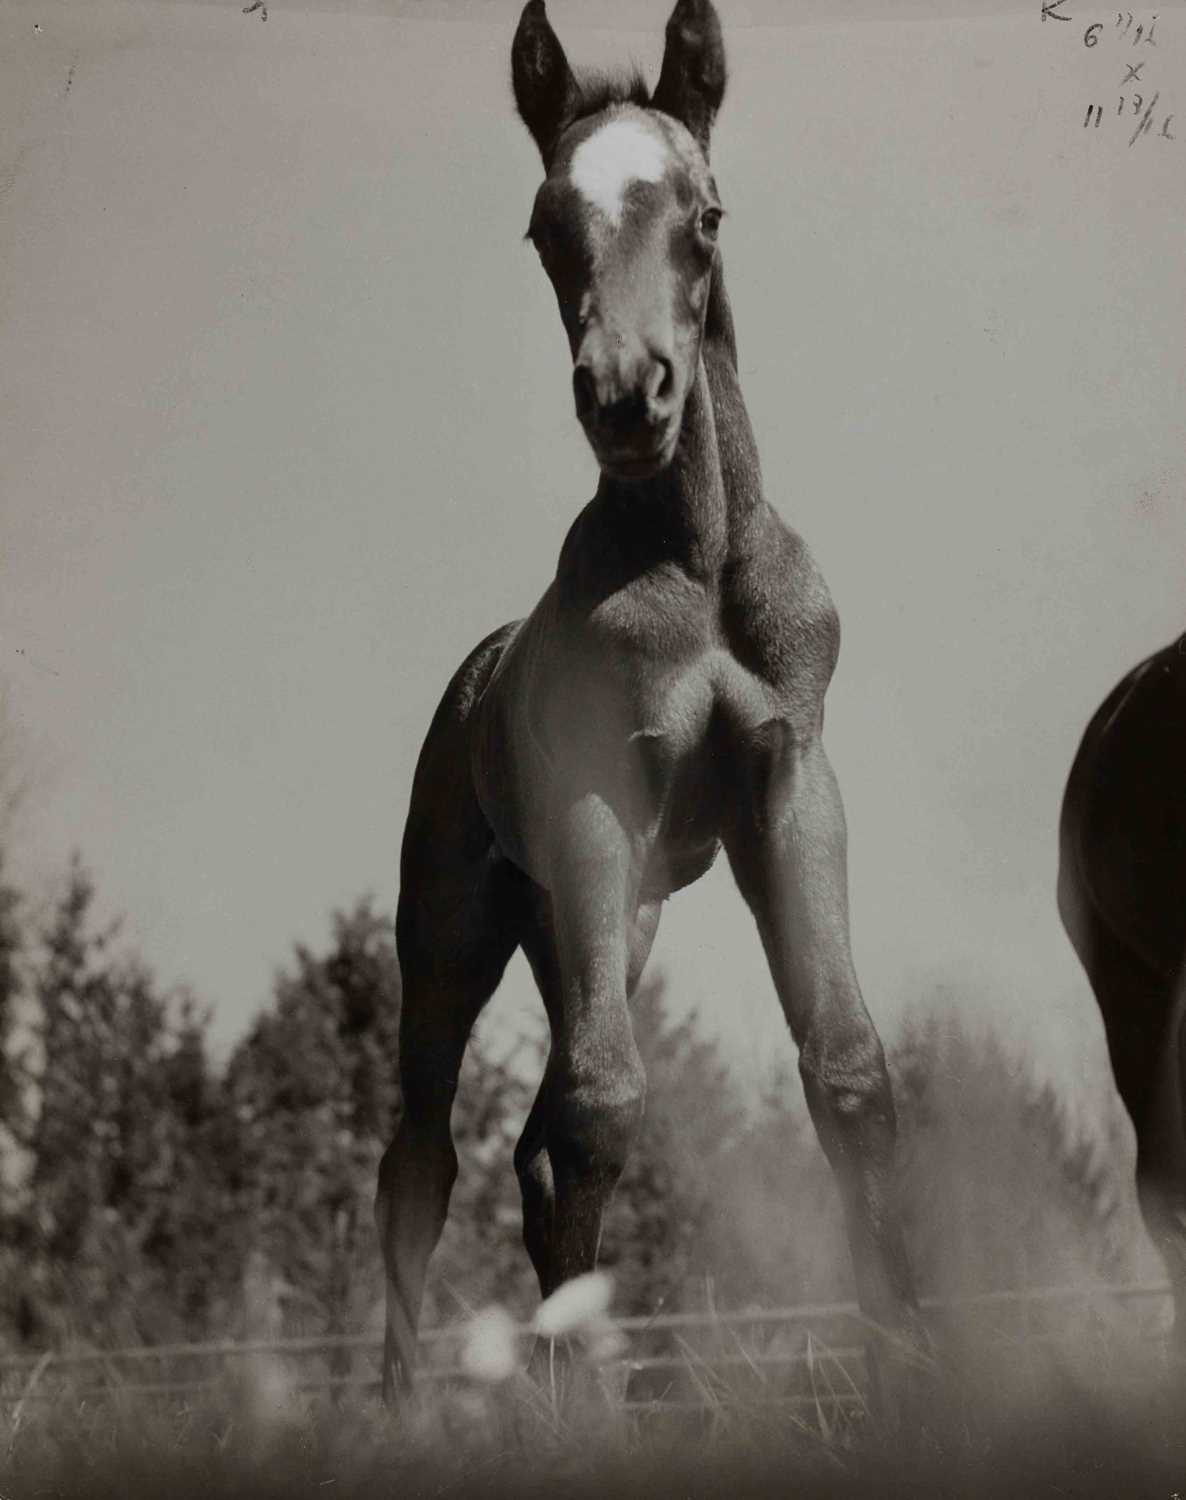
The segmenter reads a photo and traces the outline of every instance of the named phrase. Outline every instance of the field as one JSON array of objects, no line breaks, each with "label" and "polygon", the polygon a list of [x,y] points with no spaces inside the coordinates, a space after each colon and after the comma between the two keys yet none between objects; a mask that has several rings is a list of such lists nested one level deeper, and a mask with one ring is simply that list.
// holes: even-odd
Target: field
[{"label": "field", "polygon": [[1186,1388],[1159,1341],[1160,1288],[1106,1294],[1059,1290],[1030,1297],[990,1297],[929,1309],[937,1361],[914,1375],[915,1418],[896,1431],[871,1408],[855,1311],[848,1306],[612,1324],[593,1318],[570,1329],[571,1375],[534,1380],[503,1365],[506,1342],[520,1336],[489,1315],[428,1340],[422,1389],[397,1415],[384,1410],[374,1385],[375,1350],[371,1339],[283,1341],[249,1346],[184,1346],[156,1354],[89,1351],[86,1358],[5,1365],[0,1493],[8,1500],[47,1496],[350,1496],[671,1496],[1010,1495],[1172,1497],[1186,1491]]}]

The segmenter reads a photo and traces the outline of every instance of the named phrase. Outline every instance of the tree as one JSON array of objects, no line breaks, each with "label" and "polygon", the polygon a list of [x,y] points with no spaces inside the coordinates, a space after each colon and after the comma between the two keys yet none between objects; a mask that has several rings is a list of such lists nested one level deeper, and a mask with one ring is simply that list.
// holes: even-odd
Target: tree
[{"label": "tree", "polygon": [[[2,1150],[6,1167],[13,1149],[23,1134],[25,1108],[19,1059],[13,1055],[14,1035],[18,1019],[18,1008],[25,992],[21,972],[25,943],[22,918],[22,899],[19,891],[8,882],[0,848],[0,1124],[3,1128]],[[10,1187],[8,1171],[0,1174],[4,1191]]]},{"label": "tree", "polygon": [[899,1115],[903,1193],[908,1237],[919,1281],[926,1290],[940,1294],[1113,1278],[1132,1249],[1133,1220],[1125,1205],[1132,1196],[1118,1181],[1114,1142],[1093,1141],[1076,1126],[1055,1086],[1036,1077],[1025,1059],[1009,1050],[988,1025],[970,1029],[954,1007],[942,1006],[909,1022],[891,1059]]},{"label": "tree", "polygon": [[230,1059],[226,1078],[227,1098],[239,1125],[241,1156],[234,1186],[246,1242],[242,1249],[260,1254],[288,1287],[295,1314],[298,1298],[303,1316],[319,1329],[337,1322],[344,1261],[352,1250],[338,1224],[355,1225],[363,1186],[363,1160],[372,1144],[369,1138],[359,1139],[353,1128],[355,1112],[344,1027],[343,997],[328,974],[334,956],[322,960],[298,946],[295,972],[278,975],[272,1008],[259,1016]]},{"label": "tree", "polygon": [[239,1296],[243,1232],[236,1210],[235,1184],[241,1156],[240,1130],[221,1083],[211,1067],[206,1043],[210,1017],[187,992],[181,993],[170,1031],[170,1044],[162,1060],[162,1077],[158,1103],[163,1115],[162,1133],[169,1176],[167,1189],[155,1195],[141,1244],[145,1276],[157,1284],[168,1311],[157,1336],[166,1336],[169,1322],[177,1335],[196,1339],[224,1330]]},{"label": "tree", "polygon": [[[258,1018],[228,1062],[227,1094],[242,1130],[241,1176],[237,1188],[241,1221],[249,1225],[253,1243],[272,1267],[289,1302],[289,1326],[347,1327],[372,1319],[381,1299],[383,1282],[372,1208],[380,1157],[393,1136],[399,1112],[397,1073],[400,988],[398,963],[388,922],[365,900],[334,917],[331,947],[321,956],[298,945],[293,968],[277,976],[272,1007]],[[528,1274],[518,1239],[518,1195],[511,1160],[516,1125],[526,1114],[532,1058],[516,1047],[498,1056],[479,1027],[466,1054],[452,1122],[460,1169],[446,1232],[431,1265],[425,1323],[455,1312],[459,1301],[522,1300]]]},{"label": "tree", "polygon": [[[39,1034],[38,1105],[27,1137],[33,1161],[27,1210],[16,1229],[31,1262],[34,1299],[50,1325],[108,1339],[152,1337],[178,1330],[173,1315],[179,1259],[162,1253],[170,1242],[191,1256],[197,1242],[168,1229],[185,1210],[177,1188],[195,1178],[194,1153],[200,1137],[197,1101],[209,1075],[204,1052],[204,1020],[182,999],[180,1027],[172,1019],[179,999],[161,992],[140,959],[114,949],[118,928],[93,929],[94,883],[77,858],[30,958],[30,984]],[[191,1290],[180,1301],[195,1313],[204,1300]],[[209,1207],[214,1224],[223,1217]]]},{"label": "tree", "polygon": [[729,1305],[781,1305],[840,1301],[855,1295],[839,1193],[796,1083],[784,1072],[772,1081],[757,1112],[716,1166],[709,1242],[720,1301]]}]

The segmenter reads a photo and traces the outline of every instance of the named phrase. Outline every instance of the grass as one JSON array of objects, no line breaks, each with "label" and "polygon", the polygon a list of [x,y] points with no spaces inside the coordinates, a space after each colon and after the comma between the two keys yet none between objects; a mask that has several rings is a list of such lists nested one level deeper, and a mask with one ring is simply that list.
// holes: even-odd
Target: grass
[{"label": "grass", "polygon": [[630,1387],[625,1366],[578,1361],[566,1393],[517,1372],[499,1383],[459,1379],[429,1386],[397,1415],[386,1413],[369,1387],[297,1390],[274,1362],[240,1362],[201,1392],[148,1395],[132,1390],[113,1366],[100,1386],[91,1371],[84,1390],[42,1368],[0,1412],[0,1494],[7,1500],[41,1497],[332,1497],[520,1497],[601,1496],[747,1499],[751,1496],[1123,1496],[1167,1500],[1186,1491],[1186,1389],[1149,1340],[1124,1325],[1075,1324],[1065,1313],[1055,1330],[948,1329],[935,1367],[920,1377],[917,1419],[896,1433],[882,1424],[865,1399],[860,1356],[806,1333],[719,1324],[678,1336],[658,1355],[638,1357]]}]

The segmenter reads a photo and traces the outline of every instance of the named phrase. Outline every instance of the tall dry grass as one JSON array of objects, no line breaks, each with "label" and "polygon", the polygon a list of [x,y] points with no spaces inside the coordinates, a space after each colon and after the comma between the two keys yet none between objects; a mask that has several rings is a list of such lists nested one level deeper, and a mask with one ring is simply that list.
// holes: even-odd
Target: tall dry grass
[{"label": "tall dry grass", "polygon": [[113,1367],[72,1386],[42,1370],[0,1414],[0,1493],[10,1500],[54,1497],[267,1497],[560,1496],[688,1497],[811,1496],[1109,1496],[1168,1500],[1186,1490],[1186,1383],[1118,1308],[1109,1316],[1069,1303],[1026,1331],[1004,1320],[936,1324],[937,1362],[917,1377],[915,1413],[900,1430],[887,1427],[866,1399],[860,1358],[820,1340],[819,1334],[715,1320],[681,1335],[665,1392],[629,1381],[641,1345],[616,1351],[597,1312],[576,1329],[575,1362],[567,1378],[546,1362],[537,1380],[501,1356],[510,1331],[495,1318],[473,1325],[468,1337],[495,1343],[467,1361],[464,1329],[457,1364],[476,1373],[427,1386],[395,1415],[384,1410],[373,1389],[301,1390],[283,1363],[238,1362],[204,1392],[150,1397],[134,1391]]}]

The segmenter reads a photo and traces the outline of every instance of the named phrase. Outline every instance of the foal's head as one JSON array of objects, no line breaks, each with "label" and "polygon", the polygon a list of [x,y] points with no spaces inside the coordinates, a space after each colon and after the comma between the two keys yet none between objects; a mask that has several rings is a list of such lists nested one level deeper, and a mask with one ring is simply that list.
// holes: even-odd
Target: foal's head
[{"label": "foal's head", "polygon": [[696,374],[722,211],[707,158],[711,126],[725,89],[725,62],[719,22],[710,0],[679,0],[669,20],[660,79],[652,95],[638,77],[618,85],[577,80],[546,17],[544,0],[528,0],[511,49],[516,106],[540,149],[547,175],[536,197],[528,231],[555,291],[572,353],[575,409],[603,472],[618,479],[645,479],[670,463],[678,440],[685,401]]}]

